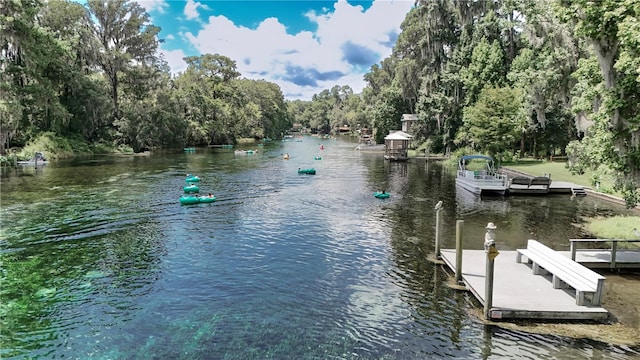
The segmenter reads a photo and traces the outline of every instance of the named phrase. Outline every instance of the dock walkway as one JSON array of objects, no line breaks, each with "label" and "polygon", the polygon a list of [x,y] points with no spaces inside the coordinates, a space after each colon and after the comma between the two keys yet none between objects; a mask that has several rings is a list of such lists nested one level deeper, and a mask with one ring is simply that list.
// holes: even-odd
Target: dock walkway
[{"label": "dock walkway", "polygon": [[[490,313],[490,319],[517,319],[562,320],[602,320],[608,318],[608,311],[600,306],[585,305],[581,306],[576,304],[575,292],[570,289],[554,289],[551,282],[550,276],[534,275],[530,265],[516,262],[516,251],[501,250],[494,262],[494,286],[492,306]],[[462,250],[462,280],[480,303],[484,305],[486,260],[487,256],[484,250]],[[447,266],[455,273],[456,255],[455,249],[441,249],[441,256]]]}]

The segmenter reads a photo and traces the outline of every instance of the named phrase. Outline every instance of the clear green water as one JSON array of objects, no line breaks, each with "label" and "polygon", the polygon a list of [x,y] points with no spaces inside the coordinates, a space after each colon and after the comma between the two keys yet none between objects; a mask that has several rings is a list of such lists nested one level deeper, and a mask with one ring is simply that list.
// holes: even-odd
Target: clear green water
[{"label": "clear green water", "polygon": [[[496,222],[499,249],[522,247],[528,238],[536,237],[559,249],[568,245],[566,239],[582,235],[578,226],[585,216],[625,213],[623,208],[592,199],[561,196],[477,199],[456,191],[453,174],[438,163],[415,159],[407,163],[386,163],[381,155],[352,151],[356,144],[343,140],[322,140],[306,137],[300,142],[277,142],[258,148],[258,154],[238,155],[227,149],[198,149],[195,153],[167,152],[135,157],[102,157],[49,164],[41,168],[5,169],[1,177],[0,284],[0,358],[144,359],[378,359],[493,358],[552,359],[631,359],[640,357],[640,350],[560,337],[525,334],[482,325],[467,315],[477,305],[472,295],[447,288],[447,273],[425,259],[434,248],[435,202],[444,200],[442,228],[444,247],[453,247],[456,219],[465,219],[465,247],[482,249],[485,223]],[[201,176],[200,193],[212,192],[219,200],[213,204],[179,205],[186,172]],[[315,167],[317,175],[298,175],[297,168]],[[376,199],[372,193],[383,189],[392,194],[389,199]]]}]

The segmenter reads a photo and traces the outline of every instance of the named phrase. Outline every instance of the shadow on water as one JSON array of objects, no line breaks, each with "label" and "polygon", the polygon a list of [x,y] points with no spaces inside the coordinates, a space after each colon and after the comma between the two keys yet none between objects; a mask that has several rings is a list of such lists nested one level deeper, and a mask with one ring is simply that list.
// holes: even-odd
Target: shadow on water
[{"label": "shadow on water", "polygon": [[[255,154],[238,155],[231,149],[197,149],[194,153],[166,152],[134,157],[101,157],[49,164],[37,171],[14,169],[2,172],[0,251],[2,289],[0,296],[2,358],[43,357],[97,358],[250,359],[279,358],[311,359],[326,358],[348,359],[485,358],[564,359],[595,357],[606,359],[629,359],[640,356],[639,349],[604,345],[594,342],[487,327],[469,315],[477,306],[470,295],[447,287],[448,276],[441,267],[425,260],[433,247],[435,202],[444,201],[442,233],[445,245],[453,245],[456,219],[465,219],[465,247],[481,248],[486,222],[498,224],[498,247],[517,248],[533,235],[556,247],[564,247],[567,238],[579,236],[583,217],[624,212],[620,208],[588,198],[553,197],[489,199],[460,198],[451,172],[436,162],[413,160],[406,163],[387,163],[380,154],[354,152],[355,142],[304,137],[297,141],[269,143]],[[200,193],[213,193],[219,200],[212,204],[179,205],[187,172],[201,176]],[[316,168],[316,175],[298,175],[297,168]],[[391,196],[387,199],[376,199],[372,193],[385,189]]]}]

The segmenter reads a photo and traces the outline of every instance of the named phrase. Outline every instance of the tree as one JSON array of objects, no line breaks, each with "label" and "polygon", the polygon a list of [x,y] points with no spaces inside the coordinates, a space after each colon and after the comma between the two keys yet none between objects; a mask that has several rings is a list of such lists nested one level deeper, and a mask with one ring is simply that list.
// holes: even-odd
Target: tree
[{"label": "tree", "polygon": [[109,96],[109,89],[102,74],[95,74],[96,67],[99,54],[100,44],[92,31],[93,24],[90,18],[88,10],[80,4],[64,0],[52,0],[47,2],[40,17],[40,24],[47,29],[60,44],[64,50],[58,57],[52,57],[51,63],[59,62],[58,71],[49,72],[59,78],[61,86],[58,90],[60,103],[70,114],[63,123],[53,124],[49,127],[61,135],[80,134],[83,139],[94,141],[101,137],[99,131],[104,128],[112,113],[113,108]]},{"label": "tree", "polygon": [[256,139],[261,139],[265,137],[274,137],[291,128],[291,122],[288,117],[287,109],[282,92],[277,84],[261,80],[238,79],[234,81],[237,90],[236,123],[236,130],[240,137],[252,137]]},{"label": "tree", "polygon": [[239,105],[244,107],[245,103],[239,100],[235,80],[240,74],[236,69],[235,61],[225,56],[217,54],[206,54],[199,56],[191,56],[184,59],[188,65],[187,70],[175,79],[175,98],[181,109],[180,116],[187,124],[188,133],[187,142],[195,144],[205,144],[212,143],[221,144],[233,142],[235,134],[235,124],[234,111]]},{"label": "tree", "polygon": [[[599,65],[605,90],[600,95],[592,110],[592,119],[596,124],[587,132],[586,136],[599,138],[598,146],[601,150],[596,152],[604,155],[604,160],[615,173],[619,174],[617,183],[614,188],[622,191],[629,207],[640,201],[640,96],[640,62],[637,57],[640,52],[640,25],[640,0],[625,0],[621,1],[609,0],[594,1],[582,0],[561,0],[558,12],[563,19],[573,25],[576,34],[588,41],[592,48]],[[599,132],[610,132],[609,136],[605,136]],[[595,166],[596,162],[592,159],[591,165]]]},{"label": "tree", "polygon": [[520,129],[516,120],[519,110],[519,105],[521,96],[518,91],[510,88],[493,88],[487,87],[481,91],[477,102],[473,106],[465,108],[464,115],[464,128],[458,134],[457,140],[464,145],[470,145],[481,152],[485,152],[494,157],[506,149],[512,148],[519,136]]},{"label": "tree", "polygon": [[102,46],[99,62],[110,83],[115,119],[120,117],[119,109],[118,92],[120,83],[119,78],[122,72],[134,64],[140,64],[145,65],[155,61],[155,55],[158,45],[157,35],[161,28],[149,24],[150,20],[148,14],[138,3],[125,0],[88,0],[87,5],[89,10],[96,20],[93,29]]}]

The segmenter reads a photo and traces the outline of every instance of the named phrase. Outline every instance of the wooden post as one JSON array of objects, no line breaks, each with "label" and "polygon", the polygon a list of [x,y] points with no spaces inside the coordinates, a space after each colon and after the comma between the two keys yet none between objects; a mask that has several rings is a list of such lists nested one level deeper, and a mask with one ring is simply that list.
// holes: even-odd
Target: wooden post
[{"label": "wooden post", "polygon": [[617,239],[613,239],[615,240],[612,240],[611,254],[611,262],[610,267],[611,269],[615,269],[616,267],[616,263],[617,247],[618,243]]},{"label": "wooden post", "polygon": [[435,207],[436,211],[436,219],[435,240],[435,257],[436,259],[440,259],[441,255],[440,250],[440,210],[441,212],[443,202],[439,201],[436,205]]},{"label": "wooden post", "polygon": [[494,272],[494,259],[499,254],[495,246],[495,232],[496,226],[492,223],[488,223],[486,229],[487,231],[485,235],[484,247],[487,255],[486,261],[485,284],[485,291],[484,314],[485,319],[490,319],[490,311],[492,307]]},{"label": "wooden post", "polygon": [[462,264],[462,246],[463,228],[464,220],[457,220],[456,223],[456,260],[455,275],[455,279],[456,283],[460,283],[462,280],[461,270]]}]

